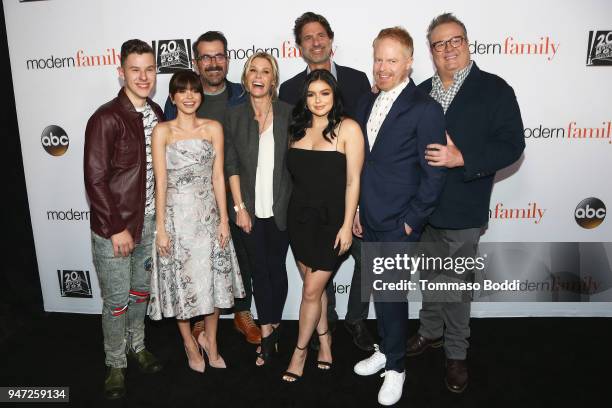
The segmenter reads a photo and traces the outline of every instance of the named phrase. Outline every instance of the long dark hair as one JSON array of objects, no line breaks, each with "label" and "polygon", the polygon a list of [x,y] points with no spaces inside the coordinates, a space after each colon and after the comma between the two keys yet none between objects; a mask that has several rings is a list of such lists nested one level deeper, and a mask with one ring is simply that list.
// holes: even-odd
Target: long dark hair
[{"label": "long dark hair", "polygon": [[328,118],[328,124],[323,131],[323,136],[328,142],[332,143],[332,139],[336,137],[334,130],[341,120],[344,115],[344,111],[341,94],[336,80],[330,72],[324,69],[318,69],[312,71],[306,78],[303,87],[301,96],[293,110],[292,115],[292,120],[289,128],[290,136],[290,143],[294,143],[300,140],[305,136],[306,130],[312,126],[312,114],[308,108],[306,101],[309,87],[311,83],[319,80],[323,81],[329,85],[333,93],[333,105],[327,116]]}]

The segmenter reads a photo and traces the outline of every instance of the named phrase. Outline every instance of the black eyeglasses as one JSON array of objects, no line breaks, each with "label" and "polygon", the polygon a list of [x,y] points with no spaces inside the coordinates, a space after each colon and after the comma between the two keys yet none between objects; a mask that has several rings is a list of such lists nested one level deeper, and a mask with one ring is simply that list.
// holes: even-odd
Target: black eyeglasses
[{"label": "black eyeglasses", "polygon": [[438,41],[431,44],[431,48],[437,52],[442,52],[446,49],[446,45],[449,44],[453,48],[457,48],[461,46],[465,40],[466,39],[462,36],[454,36],[456,37],[451,37],[450,39],[443,41]]},{"label": "black eyeglasses", "polygon": [[210,55],[205,54],[195,58],[193,58],[197,61],[202,61],[203,63],[208,64],[215,60],[215,62],[224,63],[227,59],[227,55],[223,54]]}]

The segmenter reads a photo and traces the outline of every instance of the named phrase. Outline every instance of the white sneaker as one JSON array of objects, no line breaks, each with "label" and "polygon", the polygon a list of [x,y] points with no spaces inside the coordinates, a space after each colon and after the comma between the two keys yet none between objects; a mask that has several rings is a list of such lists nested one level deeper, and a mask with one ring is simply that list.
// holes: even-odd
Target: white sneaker
[{"label": "white sneaker", "polygon": [[385,378],[378,395],[378,401],[381,405],[388,406],[392,405],[398,402],[402,396],[403,386],[405,379],[405,372],[400,373],[396,371],[390,370],[381,374],[380,376]]},{"label": "white sneaker", "polygon": [[386,361],[386,356],[379,351],[378,345],[374,344],[375,351],[370,357],[359,362],[354,366],[354,372],[359,375],[363,376],[367,376],[375,374],[379,371],[385,367]]}]

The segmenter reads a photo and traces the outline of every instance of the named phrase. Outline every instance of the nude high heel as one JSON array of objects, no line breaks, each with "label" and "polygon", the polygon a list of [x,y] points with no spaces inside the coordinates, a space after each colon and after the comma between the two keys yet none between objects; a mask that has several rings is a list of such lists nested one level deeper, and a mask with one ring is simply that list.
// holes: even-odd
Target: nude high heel
[{"label": "nude high heel", "polygon": [[193,360],[189,358],[189,354],[186,346],[184,346],[185,350],[188,360],[188,364],[190,368],[194,371],[201,373],[204,373],[205,369],[205,361],[203,355],[202,348],[196,340],[195,342],[195,338],[193,339],[198,348],[199,353],[202,358],[201,362],[191,361]]},{"label": "nude high heel", "polygon": [[203,344],[198,343],[198,344],[204,351],[205,352],[209,362],[209,365],[214,368],[223,369],[227,368],[226,364],[224,360],[220,354],[218,352],[218,357],[215,361],[210,358],[208,347],[208,343],[207,342]]}]

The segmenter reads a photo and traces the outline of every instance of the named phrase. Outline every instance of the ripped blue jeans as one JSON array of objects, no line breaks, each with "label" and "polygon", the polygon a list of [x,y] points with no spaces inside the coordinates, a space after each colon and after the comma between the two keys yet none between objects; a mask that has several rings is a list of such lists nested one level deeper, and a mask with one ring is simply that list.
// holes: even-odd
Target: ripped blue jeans
[{"label": "ripped blue jeans", "polygon": [[149,295],[152,263],[152,247],[154,243],[155,216],[145,216],[141,240],[135,247],[131,255],[124,257],[114,257],[112,242],[92,232],[92,244],[93,262],[96,270],[103,299],[102,320],[102,328],[104,340],[105,364],[110,367],[123,368],[127,367],[126,353],[128,349],[138,352],[144,349],[145,326],[144,321],[146,315]]}]

